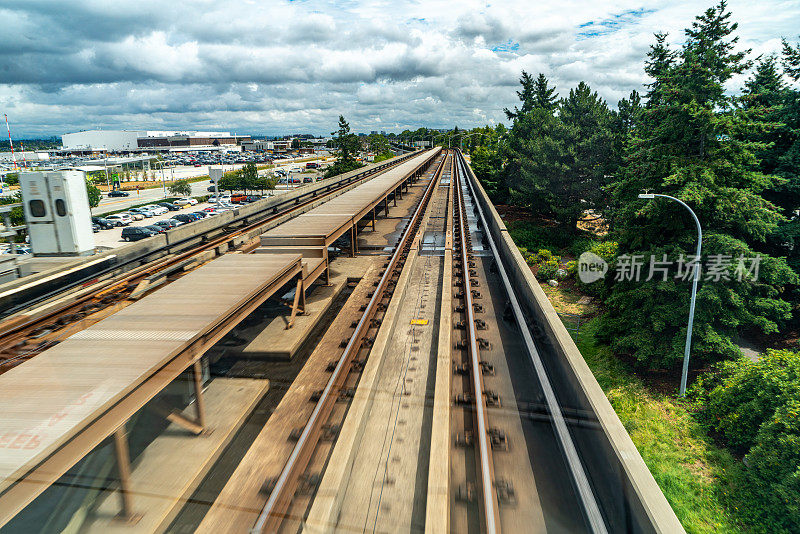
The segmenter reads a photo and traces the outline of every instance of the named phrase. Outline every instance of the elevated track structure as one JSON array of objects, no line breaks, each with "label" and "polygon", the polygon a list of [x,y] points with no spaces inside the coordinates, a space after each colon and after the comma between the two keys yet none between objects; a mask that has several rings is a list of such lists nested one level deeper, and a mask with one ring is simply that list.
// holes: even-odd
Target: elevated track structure
[{"label": "elevated track structure", "polygon": [[[87,532],[427,532],[679,532],[683,529],[460,151],[437,148],[397,159],[367,176],[346,178],[231,218],[227,225],[175,237],[173,245],[112,269],[88,287],[15,301],[13,314],[0,328],[0,347],[7,371],[0,376],[0,399],[9,409],[0,414],[0,534],[54,529]],[[286,337],[295,347],[286,361],[269,358],[270,351],[232,351],[236,343],[280,344]]]}]

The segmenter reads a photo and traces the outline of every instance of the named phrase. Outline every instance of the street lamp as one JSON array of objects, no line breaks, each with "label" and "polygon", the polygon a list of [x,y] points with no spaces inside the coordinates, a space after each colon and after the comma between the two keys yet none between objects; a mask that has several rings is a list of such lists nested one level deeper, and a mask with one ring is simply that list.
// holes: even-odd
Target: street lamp
[{"label": "street lamp", "polygon": [[680,396],[684,397],[686,392],[691,342],[697,289],[700,273],[700,260],[702,245],[702,231],[700,221],[692,209],[685,203],[679,199],[668,195],[651,193],[642,193],[637,196],[642,199],[652,199],[656,197],[661,197],[670,199],[677,202],[688,210],[695,222],[697,229],[698,237],[695,260],[697,262],[694,268],[694,277],[692,285],[692,289],[688,323],[680,388]]},{"label": "street lamp", "polygon": [[475,132],[467,134],[463,132],[461,132],[454,135],[460,137],[460,148],[463,149],[463,140],[466,136],[467,138],[476,135],[482,135],[483,132]]}]

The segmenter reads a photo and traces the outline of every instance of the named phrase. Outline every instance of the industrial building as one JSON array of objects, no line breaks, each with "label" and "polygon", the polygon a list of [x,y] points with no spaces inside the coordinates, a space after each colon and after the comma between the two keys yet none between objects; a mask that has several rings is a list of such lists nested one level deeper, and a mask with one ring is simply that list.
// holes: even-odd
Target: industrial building
[{"label": "industrial building", "polygon": [[233,135],[229,132],[179,131],[110,130],[88,130],[79,132],[62,135],[63,150],[70,152],[124,152],[164,150],[169,151],[200,150],[211,150],[240,145],[251,140],[250,136],[244,135]]}]

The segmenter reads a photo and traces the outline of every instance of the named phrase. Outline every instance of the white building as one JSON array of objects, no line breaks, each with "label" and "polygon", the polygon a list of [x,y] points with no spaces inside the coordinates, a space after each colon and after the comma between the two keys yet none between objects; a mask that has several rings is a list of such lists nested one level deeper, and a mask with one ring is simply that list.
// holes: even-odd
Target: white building
[{"label": "white building", "polygon": [[64,149],[69,150],[121,151],[131,150],[135,150],[139,148],[138,139],[146,136],[148,132],[137,130],[89,130],[81,132],[70,133],[62,135],[62,144]]},{"label": "white building", "polygon": [[143,150],[195,150],[214,149],[224,146],[236,146],[246,141],[250,141],[250,136],[244,135],[233,135],[229,132],[175,131],[114,130],[89,130],[81,132],[62,134],[62,141],[63,149],[67,151],[124,152]]}]

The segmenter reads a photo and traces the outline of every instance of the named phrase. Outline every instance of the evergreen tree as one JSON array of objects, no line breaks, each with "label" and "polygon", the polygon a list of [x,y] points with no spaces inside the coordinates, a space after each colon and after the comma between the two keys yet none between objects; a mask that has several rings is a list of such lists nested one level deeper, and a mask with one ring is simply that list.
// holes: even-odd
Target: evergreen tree
[{"label": "evergreen tree", "polygon": [[515,107],[513,111],[512,111],[505,107],[504,112],[509,120],[513,120],[523,114],[527,113],[533,108],[536,97],[535,88],[535,83],[530,74],[523,70],[519,82],[522,86],[522,90],[517,92],[518,97],[522,103],[522,109]]},{"label": "evergreen tree", "polygon": [[556,109],[557,105],[558,97],[556,93],[556,86],[550,87],[548,80],[543,73],[539,73],[533,87],[534,93],[534,106],[537,107],[547,109],[552,111]]},{"label": "evergreen tree", "polygon": [[[738,135],[752,126],[745,110],[735,109],[733,98],[724,92],[724,83],[749,67],[745,52],[734,52],[736,23],[732,23],[724,1],[700,15],[686,32],[686,41],[678,54],[667,49],[664,34],[657,34],[646,64],[646,72],[655,79],[648,87],[648,101],[632,134],[625,164],[611,190],[615,206],[613,225],[620,249],[633,257],[661,260],[664,254],[673,260],[693,254],[697,238],[694,223],[683,207],[664,199],[638,201],[637,195],[645,190],[668,194],[684,200],[698,215],[704,230],[703,252],[706,259],[728,260],[728,266],[718,278],[700,278],[692,352],[694,365],[723,357],[737,357],[740,351],[732,339],[744,329],[772,333],[790,317],[790,305],[781,297],[787,285],[798,281],[783,259],[761,255],[758,277],[743,274],[741,282],[734,273],[738,258],[752,258],[783,218],[776,207],[761,195],[778,181],[760,170],[753,145]],[[664,281],[661,275],[650,281],[608,281],[610,293],[599,333],[617,352],[632,354],[644,365],[655,367],[676,365],[682,358],[686,331],[691,277],[677,278],[673,267]]]},{"label": "evergreen tree", "polygon": [[530,111],[518,115],[511,130],[506,152],[508,163],[506,168],[507,182],[514,197],[531,207],[534,212],[552,217],[570,232],[576,229],[578,220],[585,210],[601,207],[604,196],[602,188],[614,161],[613,150],[612,116],[605,102],[582,81],[566,98],[559,102],[557,110],[550,107],[548,97],[542,100],[543,105],[534,104]]},{"label": "evergreen tree", "polygon": [[785,39],[782,40],[783,52],[783,63],[785,72],[794,80],[797,81],[800,77],[800,43],[795,48]]},{"label": "evergreen tree", "polygon": [[361,147],[361,142],[358,136],[352,133],[349,124],[342,115],[339,115],[338,132],[332,132],[332,135],[336,135],[335,144],[338,151],[338,157],[335,163],[326,170],[324,177],[327,178],[354,170],[363,166],[355,159]]}]

